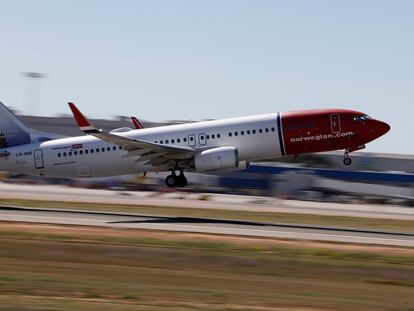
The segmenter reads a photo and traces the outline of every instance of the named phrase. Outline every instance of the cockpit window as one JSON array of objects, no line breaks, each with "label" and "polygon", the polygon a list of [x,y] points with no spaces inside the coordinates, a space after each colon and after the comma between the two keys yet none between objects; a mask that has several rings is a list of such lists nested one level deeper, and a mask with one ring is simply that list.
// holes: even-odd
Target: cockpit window
[{"label": "cockpit window", "polygon": [[353,121],[358,122],[362,122],[367,120],[371,120],[372,118],[370,116],[366,115],[357,115],[359,116],[354,116],[353,119]]}]

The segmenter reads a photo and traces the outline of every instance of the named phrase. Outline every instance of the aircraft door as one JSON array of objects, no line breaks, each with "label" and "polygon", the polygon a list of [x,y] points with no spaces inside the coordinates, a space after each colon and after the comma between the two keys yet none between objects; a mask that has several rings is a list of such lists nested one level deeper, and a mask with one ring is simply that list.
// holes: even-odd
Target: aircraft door
[{"label": "aircraft door", "polygon": [[192,147],[196,145],[196,138],[194,134],[190,134],[189,136],[188,134],[188,145]]},{"label": "aircraft door", "polygon": [[206,135],[203,133],[202,133],[198,135],[199,143],[199,145],[203,146],[206,145]]},{"label": "aircraft door", "polygon": [[43,154],[41,149],[35,149],[33,155],[34,153],[34,160],[35,168],[38,169],[44,169]]},{"label": "aircraft door", "polygon": [[339,114],[331,114],[330,117],[331,127],[332,133],[340,133],[341,131],[340,117]]}]

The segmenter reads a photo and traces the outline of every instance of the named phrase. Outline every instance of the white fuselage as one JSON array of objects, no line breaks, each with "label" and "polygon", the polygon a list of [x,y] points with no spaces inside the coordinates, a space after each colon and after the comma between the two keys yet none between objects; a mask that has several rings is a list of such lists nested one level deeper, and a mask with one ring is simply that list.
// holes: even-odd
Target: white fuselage
[{"label": "white fuselage", "polygon": [[[47,141],[47,142],[27,144],[13,147],[5,148],[10,154],[6,157],[0,158],[0,170],[37,175],[60,177],[98,177],[119,175],[143,172],[159,171],[160,169],[139,160],[139,155],[134,155],[116,145],[101,140],[92,136],[78,136]],[[213,147],[231,146],[237,148],[240,161],[248,161],[258,159],[277,157],[282,155],[279,139],[277,123],[277,114],[262,115],[175,125],[128,131],[118,135],[170,146],[186,146],[201,150]]]}]

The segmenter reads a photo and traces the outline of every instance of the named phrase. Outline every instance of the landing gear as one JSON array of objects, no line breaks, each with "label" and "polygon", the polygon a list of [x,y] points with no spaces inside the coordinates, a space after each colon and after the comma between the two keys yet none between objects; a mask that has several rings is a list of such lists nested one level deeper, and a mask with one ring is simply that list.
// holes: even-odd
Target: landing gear
[{"label": "landing gear", "polygon": [[172,174],[167,176],[165,180],[166,185],[169,187],[185,187],[187,183],[187,179],[181,170],[180,175],[176,176],[175,171],[172,171]]},{"label": "landing gear", "polygon": [[172,175],[167,176],[165,180],[165,184],[169,187],[175,187],[176,185],[176,181],[177,177],[178,176],[170,174]]},{"label": "landing gear", "polygon": [[352,159],[348,156],[349,152],[347,149],[344,154],[344,159],[343,161],[344,165],[348,166],[352,164]]},{"label": "landing gear", "polygon": [[186,176],[185,178],[184,174],[179,174],[181,175],[177,176],[177,182],[176,187],[185,187],[187,183],[188,182]]}]

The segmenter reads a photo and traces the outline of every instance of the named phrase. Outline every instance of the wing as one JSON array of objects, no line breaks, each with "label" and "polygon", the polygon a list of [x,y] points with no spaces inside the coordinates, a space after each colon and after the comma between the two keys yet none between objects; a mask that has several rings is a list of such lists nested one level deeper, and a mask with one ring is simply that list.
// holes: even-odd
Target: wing
[{"label": "wing", "polygon": [[196,150],[190,147],[174,146],[168,146],[142,140],[121,136],[121,134],[110,133],[94,127],[89,121],[79,110],[73,103],[69,102],[68,104],[80,129],[85,133],[96,137],[104,141],[121,146],[129,152],[122,157],[140,157],[136,160],[145,164],[150,164],[155,166],[159,166],[167,163],[173,160],[182,160],[191,159],[196,151]]}]

